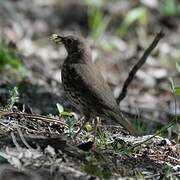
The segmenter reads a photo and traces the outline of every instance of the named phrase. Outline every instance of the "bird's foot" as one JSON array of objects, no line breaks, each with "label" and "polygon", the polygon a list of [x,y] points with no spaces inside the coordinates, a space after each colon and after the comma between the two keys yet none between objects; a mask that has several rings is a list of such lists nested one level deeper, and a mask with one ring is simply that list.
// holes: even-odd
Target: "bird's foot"
[{"label": "bird's foot", "polygon": [[76,139],[77,137],[80,133],[84,127],[87,122],[87,120],[84,120],[84,117],[80,120],[84,122],[83,123],[80,128],[75,134],[73,137],[73,139]]}]

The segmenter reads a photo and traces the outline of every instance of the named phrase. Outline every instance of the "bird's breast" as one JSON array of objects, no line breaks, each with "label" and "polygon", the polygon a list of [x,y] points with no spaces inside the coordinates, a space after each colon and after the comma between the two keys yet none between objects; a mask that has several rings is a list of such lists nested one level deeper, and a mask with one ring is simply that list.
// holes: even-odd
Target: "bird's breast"
[{"label": "bird's breast", "polygon": [[82,102],[80,98],[81,98],[81,95],[78,87],[80,86],[76,83],[79,83],[78,78],[74,69],[72,68],[71,64],[67,64],[66,61],[63,65],[61,73],[62,79],[62,84],[67,97],[72,103],[74,105],[79,107],[77,107],[80,111],[82,108]]}]

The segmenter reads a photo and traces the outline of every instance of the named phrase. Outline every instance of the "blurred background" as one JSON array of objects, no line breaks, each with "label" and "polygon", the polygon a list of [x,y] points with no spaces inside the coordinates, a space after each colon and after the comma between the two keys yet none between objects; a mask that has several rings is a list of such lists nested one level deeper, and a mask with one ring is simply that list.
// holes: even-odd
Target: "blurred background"
[{"label": "blurred background", "polygon": [[65,96],[61,84],[61,66],[67,54],[63,46],[56,46],[50,39],[51,33],[56,33],[61,35],[76,34],[84,36],[87,40],[92,50],[93,58],[94,63],[98,66],[104,77],[111,87],[115,97],[118,97],[124,81],[127,77],[130,70],[154,38],[155,34],[163,27],[165,34],[165,38],[161,40],[157,47],[149,57],[146,63],[138,72],[128,90],[128,95],[120,104],[121,109],[134,118],[136,124],[143,132],[154,131],[171,120],[173,116],[180,112],[179,106],[180,64],[180,2],[176,0],[65,0],[0,0],[0,70],[1,74],[0,79],[0,100],[1,106],[5,106],[9,95],[9,91],[13,86],[18,86],[20,97],[20,103],[28,105],[34,112],[44,114],[57,113],[56,103],[58,102],[63,105],[65,109],[72,108]]}]

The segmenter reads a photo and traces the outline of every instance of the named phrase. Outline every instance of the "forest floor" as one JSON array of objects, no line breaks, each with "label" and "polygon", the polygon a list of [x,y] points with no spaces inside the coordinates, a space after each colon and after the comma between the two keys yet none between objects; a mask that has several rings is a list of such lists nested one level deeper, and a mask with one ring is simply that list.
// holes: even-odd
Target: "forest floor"
[{"label": "forest floor", "polygon": [[[172,90],[171,83],[174,82],[174,87],[180,84],[180,74],[177,67],[180,60],[180,43],[179,39],[180,27],[179,14],[171,16],[167,14],[165,7],[159,7],[158,0],[149,3],[145,0],[141,1],[114,0],[106,1],[95,8],[89,1],[77,0],[62,1],[54,0],[8,0],[0,2],[0,86],[0,99],[1,106],[0,115],[1,119],[0,126],[0,179],[41,179],[45,180],[68,179],[116,179],[121,178],[144,179],[151,179],[180,178],[180,145],[178,141],[177,124],[148,141],[138,145],[175,119],[179,122],[180,106],[180,98]],[[61,84],[61,66],[66,56],[66,52],[63,46],[58,46],[50,40],[51,35],[55,33],[64,35],[69,34],[80,34],[86,38],[92,50],[93,60],[112,89],[113,94],[117,98],[121,91],[122,86],[131,69],[136,63],[155,36],[163,28],[165,36],[159,43],[144,65],[137,73],[132,83],[128,88],[128,94],[120,104],[120,108],[133,124],[139,133],[138,137],[131,136],[119,126],[109,126],[103,120],[98,129],[95,145],[92,141],[93,135],[92,131],[93,123],[87,124],[77,138],[73,139],[74,134],[80,126],[82,114],[70,103],[66,97]]]}]

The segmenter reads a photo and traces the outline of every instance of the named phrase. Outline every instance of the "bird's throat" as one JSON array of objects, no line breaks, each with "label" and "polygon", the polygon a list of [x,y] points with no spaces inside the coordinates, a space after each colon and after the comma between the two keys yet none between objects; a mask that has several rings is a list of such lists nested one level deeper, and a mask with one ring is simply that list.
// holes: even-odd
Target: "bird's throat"
[{"label": "bird's throat", "polygon": [[87,52],[82,51],[78,52],[73,52],[69,54],[68,55],[66,59],[67,62],[70,63],[81,63],[79,64],[87,63],[87,61],[91,60],[91,55]]}]

